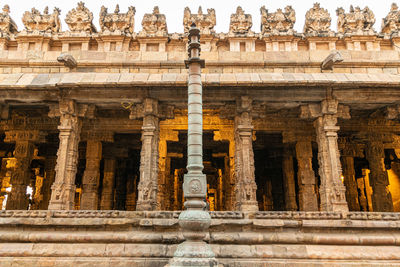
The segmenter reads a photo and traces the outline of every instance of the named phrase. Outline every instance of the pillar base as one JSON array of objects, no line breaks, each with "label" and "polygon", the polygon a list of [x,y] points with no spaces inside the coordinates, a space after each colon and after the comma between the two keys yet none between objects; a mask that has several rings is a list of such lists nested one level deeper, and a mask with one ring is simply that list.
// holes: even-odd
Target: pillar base
[{"label": "pillar base", "polygon": [[210,246],[206,242],[202,241],[186,241],[180,244],[179,244],[175,252],[173,257],[168,265],[165,266],[173,267],[194,266],[198,267],[207,266],[207,267],[212,266],[217,266],[217,262],[215,258],[215,255]]},{"label": "pillar base", "polygon": [[259,211],[258,202],[253,202],[249,203],[242,203],[244,204],[238,203],[237,206],[237,210],[244,212],[255,212]]}]

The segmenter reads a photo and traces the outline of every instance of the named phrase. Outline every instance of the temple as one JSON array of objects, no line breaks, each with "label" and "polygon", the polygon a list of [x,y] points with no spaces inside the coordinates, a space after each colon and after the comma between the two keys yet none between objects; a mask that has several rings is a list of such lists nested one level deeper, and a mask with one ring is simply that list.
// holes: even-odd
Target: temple
[{"label": "temple", "polygon": [[400,266],[400,135],[400,9],[393,3],[380,30],[374,29],[375,15],[368,7],[337,8],[337,29],[331,30],[331,14],[317,3],[305,14],[304,30],[301,34],[293,29],[298,13],[290,6],[272,12],[264,6],[260,8],[261,22],[260,32],[252,31],[252,16],[239,6],[230,17],[230,27],[223,33],[215,32],[216,14],[214,9],[193,11],[184,9],[182,33],[169,33],[165,16],[158,7],[143,16],[139,33],[134,31],[136,9],[132,6],[126,10],[101,8],[99,27],[94,25],[92,12],[80,2],[64,16],[68,29],[61,29],[61,9],[39,11],[33,8],[23,14],[24,29],[18,30],[7,4],[0,14],[0,232],[0,265],[69,266],[165,266],[183,238],[177,222],[180,211],[184,209],[183,178],[187,171],[188,93],[188,72],[186,65],[189,27],[195,22],[201,34],[201,58],[205,60],[201,78],[203,87],[203,162],[207,183],[207,200],[212,221],[205,239],[211,246],[220,266],[307,266],[381,266]]}]

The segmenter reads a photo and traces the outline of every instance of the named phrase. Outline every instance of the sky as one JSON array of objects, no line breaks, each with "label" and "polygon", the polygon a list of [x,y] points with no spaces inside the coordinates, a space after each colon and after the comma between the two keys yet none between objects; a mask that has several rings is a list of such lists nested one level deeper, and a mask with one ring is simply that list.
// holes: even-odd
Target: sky
[{"label": "sky", "polygon": [[[94,18],[93,23],[99,31],[99,13],[102,5],[108,8],[108,12],[113,12],[116,4],[119,4],[121,13],[125,13],[130,5],[136,7],[135,24],[135,33],[141,30],[141,21],[145,13],[151,13],[154,6],[158,5],[161,13],[166,14],[168,33],[177,32],[182,34],[183,28],[182,24],[184,7],[188,6],[193,13],[197,13],[198,8],[201,4],[204,14],[208,8],[214,8],[216,12],[217,22],[215,28],[216,32],[228,32],[229,27],[230,15],[236,11],[236,7],[239,5],[243,8],[245,12],[252,15],[253,25],[252,30],[256,32],[260,32],[260,7],[264,5],[271,12],[275,12],[278,7],[284,9],[285,5],[290,5],[295,9],[296,15],[296,22],[294,26],[296,31],[302,32],[304,24],[305,15],[308,9],[312,8],[314,0],[282,0],[278,1],[252,0],[133,0],[85,0],[85,6],[93,12]],[[23,24],[21,20],[23,13],[34,7],[43,12],[44,7],[48,5],[50,14],[55,6],[61,9],[62,30],[69,30],[64,20],[68,11],[76,7],[78,1],[64,0],[2,0],[0,5],[9,4],[11,11],[11,16],[18,26],[19,31],[24,28]],[[366,5],[374,12],[376,20],[374,29],[379,32],[381,28],[381,22],[390,10],[392,0],[319,0],[321,7],[326,8],[329,12],[332,18],[331,29],[336,31],[336,9],[342,6],[347,14],[351,3],[354,7],[359,6],[363,9]],[[395,1],[400,7],[400,1]]]}]

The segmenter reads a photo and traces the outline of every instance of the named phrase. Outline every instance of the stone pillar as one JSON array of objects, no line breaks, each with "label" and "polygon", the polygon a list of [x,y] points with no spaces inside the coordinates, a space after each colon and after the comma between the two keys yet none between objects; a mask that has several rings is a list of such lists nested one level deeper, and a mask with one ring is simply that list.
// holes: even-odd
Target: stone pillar
[{"label": "stone pillar", "polygon": [[6,132],[5,142],[15,142],[14,156],[16,160],[16,165],[11,175],[11,182],[12,188],[5,207],[9,210],[26,210],[30,202],[26,193],[27,187],[30,183],[32,173],[30,167],[34,152],[35,143],[40,142],[44,142],[44,134],[36,130],[32,131],[16,130]]},{"label": "stone pillar", "polygon": [[318,206],[316,188],[316,179],[314,171],[312,167],[312,160],[313,156],[312,151],[311,137],[300,136],[296,143],[296,155],[298,166],[298,173],[297,173],[299,192],[299,211],[318,211]]},{"label": "stone pillar", "polygon": [[58,105],[50,107],[49,117],[53,117],[57,116],[60,117],[59,134],[59,138],[60,140],[57,155],[56,174],[55,181],[51,188],[52,191],[48,210],[70,210],[74,209],[75,187],[75,178],[77,170],[78,152],[78,146],[80,138],[80,134],[82,123],[81,118],[88,115],[93,115],[93,110],[92,106],[78,104],[72,100],[62,100]]},{"label": "stone pillar", "polygon": [[82,182],[82,191],[80,209],[83,210],[98,210],[98,195],[100,176],[100,163],[102,156],[102,145],[101,141],[97,140],[87,140],[86,153],[86,167],[83,175]]},{"label": "stone pillar", "polygon": [[100,209],[103,210],[112,210],[113,208],[113,203],[114,181],[116,163],[116,159],[104,159],[104,166],[103,183],[101,195]]},{"label": "stone pillar", "polygon": [[341,160],[343,172],[343,181],[346,188],[346,198],[348,205],[350,211],[360,211],[360,206],[359,201],[357,181],[356,181],[354,165],[354,157],[359,156],[363,156],[356,152],[358,151],[356,144],[352,144],[345,138],[341,138],[339,143],[341,154]]},{"label": "stone pillar", "polygon": [[45,174],[43,183],[42,188],[42,192],[43,198],[39,205],[39,209],[43,210],[47,209],[49,204],[51,193],[51,186],[54,182],[56,173],[55,172],[56,161],[57,159],[56,155],[46,155],[45,162],[44,171],[45,169]]},{"label": "stone pillar", "polygon": [[159,118],[157,117],[158,113],[158,101],[151,99],[145,99],[143,105],[143,113],[142,140],[142,146],[140,164],[140,179],[138,187],[138,199],[136,209],[137,211],[146,210],[156,210],[157,206],[158,179],[159,135]]},{"label": "stone pillar", "polygon": [[378,135],[370,134],[365,150],[367,159],[369,163],[370,174],[369,175],[369,180],[373,191],[372,198],[373,212],[393,212],[393,203],[391,194],[388,188],[389,183],[388,174],[385,168],[384,161],[384,146],[382,140]]},{"label": "stone pillar", "polygon": [[337,139],[338,137],[337,133],[340,127],[336,126],[338,115],[338,101],[333,99],[323,100],[321,104],[321,114],[314,122],[314,126],[316,130],[318,149],[319,171],[321,182],[320,190],[321,210],[324,211],[348,211],[345,195],[346,190],[341,180],[341,171],[340,156]]},{"label": "stone pillar", "polygon": [[237,115],[235,118],[235,159],[236,181],[235,196],[236,194],[236,209],[242,211],[258,211],[258,203],[256,197],[257,186],[255,181],[254,157],[252,143],[252,132],[253,128],[252,124],[251,109],[252,101],[247,97],[242,97],[238,102]]},{"label": "stone pillar", "polygon": [[297,209],[296,197],[295,184],[294,175],[293,156],[293,152],[290,144],[285,143],[284,146],[282,165],[283,173],[283,177],[285,197],[285,209],[289,211],[296,211]]}]

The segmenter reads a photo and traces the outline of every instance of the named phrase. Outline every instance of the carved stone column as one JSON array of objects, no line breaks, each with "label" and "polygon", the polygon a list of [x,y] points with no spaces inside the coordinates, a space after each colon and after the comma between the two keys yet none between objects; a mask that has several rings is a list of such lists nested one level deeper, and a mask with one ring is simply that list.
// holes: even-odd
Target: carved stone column
[{"label": "carved stone column", "polygon": [[80,209],[83,210],[97,210],[98,206],[98,195],[100,176],[100,163],[102,156],[102,144],[100,140],[87,140],[86,153],[86,167],[83,175],[82,182],[82,191]]},{"label": "carved stone column", "polygon": [[100,209],[103,210],[112,210],[113,208],[113,203],[114,181],[116,163],[116,160],[114,159],[104,159],[104,165],[103,184],[101,196]]},{"label": "carved stone column", "polygon": [[256,197],[257,186],[255,182],[254,156],[252,144],[252,129],[253,131],[251,111],[252,101],[247,97],[242,97],[238,102],[237,115],[235,118],[235,159],[236,181],[235,196],[236,194],[236,209],[243,211],[258,211],[258,203]]},{"label": "carved stone column", "polygon": [[337,100],[333,99],[329,99],[322,101],[321,105],[309,105],[309,113],[317,118],[314,122],[314,126],[316,130],[316,134],[318,146],[319,173],[321,180],[320,190],[321,210],[324,211],[348,211],[348,208],[345,196],[345,192],[346,190],[341,180],[341,171],[340,156],[337,139],[338,138],[337,133],[339,128],[336,124],[339,116],[346,118],[350,117],[348,108],[344,106],[339,106]]},{"label": "carved stone column", "polygon": [[348,205],[350,211],[360,211],[360,206],[359,202],[358,189],[357,182],[355,176],[354,161],[354,157],[358,156],[362,156],[358,150],[356,144],[351,144],[347,138],[341,138],[339,144],[340,149],[341,153],[341,160],[343,172],[344,184],[346,188],[346,198]]},{"label": "carved stone column", "polygon": [[16,165],[14,170],[11,175],[11,181],[12,189],[9,195],[6,206],[7,210],[26,210],[30,202],[26,193],[27,187],[30,183],[31,175],[31,171],[30,166],[33,156],[35,145],[38,142],[44,142],[44,134],[36,130],[29,131],[19,130],[15,130],[6,132],[5,142],[15,142],[14,156],[16,160]]},{"label": "carved stone column", "polygon": [[55,174],[55,169],[57,157],[54,155],[46,155],[45,164],[44,168],[45,174],[42,188],[42,192],[43,198],[39,205],[39,209],[43,210],[47,209],[49,204],[51,193],[51,186],[54,182],[56,173]]},{"label": "carved stone column", "polygon": [[157,117],[158,113],[158,101],[151,99],[145,99],[143,105],[143,115],[142,138],[142,145],[140,165],[140,179],[138,187],[138,198],[136,210],[156,210],[157,206],[158,178],[158,168],[159,146],[158,148],[159,140],[159,118]]},{"label": "carved stone column", "polygon": [[283,177],[285,197],[285,206],[286,210],[291,211],[295,211],[297,210],[296,195],[294,175],[293,156],[293,152],[292,148],[289,143],[284,143],[283,159],[282,161]]},{"label": "carved stone column", "polygon": [[77,170],[78,148],[82,123],[81,117],[93,115],[94,107],[86,105],[78,104],[72,100],[62,100],[58,105],[50,107],[49,117],[53,117],[57,116],[60,117],[59,134],[60,141],[57,155],[56,174],[55,181],[51,188],[52,192],[48,210],[70,210],[74,209],[75,185],[75,178]]},{"label": "carved stone column", "polygon": [[393,212],[393,203],[391,194],[388,188],[389,182],[388,174],[385,168],[384,161],[384,147],[382,137],[374,134],[370,134],[365,150],[367,159],[369,163],[370,172],[369,177],[370,184],[373,190],[372,199],[373,211],[382,212]]}]

